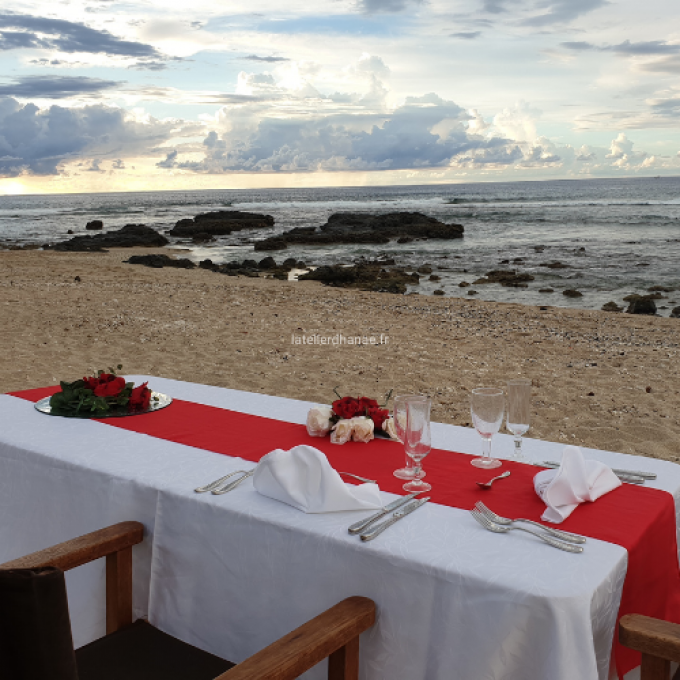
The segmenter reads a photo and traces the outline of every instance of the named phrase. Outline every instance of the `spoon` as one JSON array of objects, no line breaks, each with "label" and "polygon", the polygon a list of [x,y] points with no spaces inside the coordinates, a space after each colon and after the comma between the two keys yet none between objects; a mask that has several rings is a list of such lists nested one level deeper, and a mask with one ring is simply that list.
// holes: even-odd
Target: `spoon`
[{"label": "spoon", "polygon": [[489,481],[485,483],[476,482],[479,487],[483,489],[490,489],[494,481],[504,478],[508,477],[511,473],[510,471],[507,471],[502,474],[498,476],[493,478]]}]

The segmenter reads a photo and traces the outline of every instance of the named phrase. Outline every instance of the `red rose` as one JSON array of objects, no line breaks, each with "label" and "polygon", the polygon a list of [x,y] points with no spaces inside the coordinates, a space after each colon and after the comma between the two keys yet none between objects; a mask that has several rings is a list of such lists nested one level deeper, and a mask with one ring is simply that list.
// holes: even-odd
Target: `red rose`
[{"label": "red rose", "polygon": [[382,409],[377,406],[368,409],[368,415],[373,421],[376,429],[382,429],[382,426],[385,420],[389,418],[389,409]]},{"label": "red rose", "polygon": [[352,397],[344,397],[344,398],[334,401],[332,405],[333,410],[340,418],[349,419],[362,412],[360,405],[358,400]]},{"label": "red rose", "polygon": [[358,401],[360,408],[360,412],[366,414],[368,413],[369,409],[374,408],[378,408],[378,402],[374,399],[370,399],[366,397],[359,397]]},{"label": "red rose", "polygon": [[91,377],[85,377],[84,376],[83,381],[85,383],[85,387],[89,389],[94,391],[95,389],[99,384],[99,382],[97,378]]},{"label": "red rose", "polygon": [[141,385],[133,389],[129,398],[128,407],[131,410],[145,410],[149,405],[151,399],[152,393],[147,387],[147,381]]},{"label": "red rose", "polygon": [[99,383],[94,389],[95,396],[102,397],[117,397],[125,387],[126,383],[124,378],[120,377],[110,376],[114,379],[103,381],[101,379],[105,376],[101,376]]}]

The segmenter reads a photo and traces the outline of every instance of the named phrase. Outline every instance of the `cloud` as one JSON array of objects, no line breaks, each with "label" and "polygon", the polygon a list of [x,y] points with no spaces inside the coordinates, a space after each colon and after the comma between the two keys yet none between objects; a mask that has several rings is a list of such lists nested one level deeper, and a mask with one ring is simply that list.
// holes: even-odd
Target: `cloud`
[{"label": "cloud", "polygon": [[96,96],[104,90],[113,88],[121,84],[120,82],[80,76],[71,77],[67,76],[25,76],[8,85],[0,85],[0,96],[5,96],[25,98],[42,98],[57,99],[76,96]]},{"label": "cloud", "polygon": [[613,52],[620,55],[629,56],[638,56],[657,55],[680,54],[680,45],[658,40],[632,43],[629,39],[619,44],[613,45],[597,45],[587,42],[563,42],[559,44],[566,49],[577,51],[595,50],[608,52]]},{"label": "cloud", "polygon": [[270,56],[263,57],[255,55],[250,55],[243,57],[246,60],[269,63],[284,62],[290,61],[289,58]]},{"label": "cloud", "polygon": [[680,74],[680,56],[670,56],[640,65],[637,67],[644,71],[656,73],[661,73]]},{"label": "cloud", "polygon": [[449,34],[450,37],[468,40],[472,40],[477,38],[481,35],[481,31],[474,31],[472,32],[458,32]]},{"label": "cloud", "polygon": [[547,11],[523,20],[523,25],[537,27],[569,22],[577,18],[582,15],[609,4],[607,0],[549,0],[546,2],[541,2],[537,5],[542,8],[545,7]]},{"label": "cloud", "polygon": [[123,40],[104,30],[97,30],[82,24],[59,19],[45,18],[19,14],[6,14],[0,14],[0,28],[19,29],[19,31],[0,31],[0,50],[9,50],[23,48],[32,48],[51,49],[67,53],[75,53],[79,52],[114,56],[161,59],[163,55],[150,45],[138,42]]},{"label": "cloud", "polygon": [[101,159],[97,158],[93,159],[92,159],[90,167],[86,168],[86,171],[91,172],[96,172],[101,173],[106,172],[100,167],[101,161]]},{"label": "cloud", "polygon": [[131,153],[137,156],[147,153],[179,132],[182,127],[175,121],[159,121],[150,117],[140,118],[122,110],[97,104],[78,108],[66,108],[55,105],[40,110],[34,103],[23,105],[13,98],[0,97],[0,159],[0,177],[14,177],[22,174],[51,175],[59,174],[60,164],[69,159],[84,155],[100,157],[116,153],[116,157]]},{"label": "cloud", "polygon": [[378,13],[383,12],[394,13],[403,11],[410,5],[414,5],[421,4],[423,0],[360,0],[359,4],[362,10],[367,13]]}]

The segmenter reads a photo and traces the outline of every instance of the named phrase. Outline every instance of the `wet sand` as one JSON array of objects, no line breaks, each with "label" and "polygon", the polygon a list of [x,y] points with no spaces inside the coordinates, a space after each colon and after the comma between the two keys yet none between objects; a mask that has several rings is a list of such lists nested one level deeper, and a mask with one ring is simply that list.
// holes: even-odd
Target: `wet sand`
[{"label": "wet sand", "polygon": [[[507,379],[524,376],[533,380],[533,423],[527,436],[680,461],[680,320],[590,311],[535,307],[421,295],[403,296],[324,287],[317,282],[289,282],[260,278],[231,277],[202,270],[154,269],[122,263],[137,250],[123,249],[104,254],[19,251],[0,251],[0,392],[4,392],[76,379],[91,370],[121,363],[126,371],[327,403],[334,399],[333,387],[343,394],[381,397],[389,391],[429,393],[433,398],[433,420],[469,426],[469,391],[476,386],[503,386]],[[374,336],[376,344],[348,344],[347,338]],[[321,344],[321,336],[339,340],[343,334],[346,344]],[[161,249],[143,249],[142,253],[165,252]]]}]

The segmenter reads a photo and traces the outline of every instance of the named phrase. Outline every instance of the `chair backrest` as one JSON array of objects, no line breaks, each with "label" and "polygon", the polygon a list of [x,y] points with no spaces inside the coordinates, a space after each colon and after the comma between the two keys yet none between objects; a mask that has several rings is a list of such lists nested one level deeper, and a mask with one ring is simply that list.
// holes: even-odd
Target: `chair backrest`
[{"label": "chair backrest", "polygon": [[64,575],[61,570],[53,567],[45,567],[36,569],[16,569],[0,570],[0,680],[78,680],[78,675],[73,644]]}]

